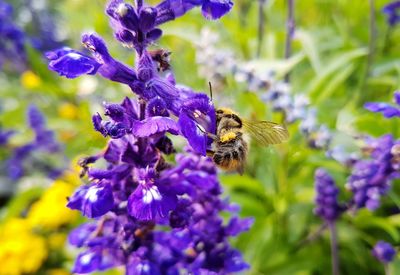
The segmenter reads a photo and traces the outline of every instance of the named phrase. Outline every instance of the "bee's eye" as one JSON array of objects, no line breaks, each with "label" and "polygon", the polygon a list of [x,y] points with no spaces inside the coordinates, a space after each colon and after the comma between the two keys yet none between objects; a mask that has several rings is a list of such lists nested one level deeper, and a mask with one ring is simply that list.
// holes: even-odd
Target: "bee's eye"
[{"label": "bee's eye", "polygon": [[221,110],[217,110],[216,113],[219,114],[223,114],[223,111]]}]

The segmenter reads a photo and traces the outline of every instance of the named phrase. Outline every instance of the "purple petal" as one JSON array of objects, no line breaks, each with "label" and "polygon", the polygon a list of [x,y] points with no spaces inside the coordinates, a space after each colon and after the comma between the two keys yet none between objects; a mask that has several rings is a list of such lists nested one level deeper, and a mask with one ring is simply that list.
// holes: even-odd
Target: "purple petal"
[{"label": "purple petal", "polygon": [[87,223],[83,224],[71,231],[68,237],[68,240],[71,245],[78,247],[82,247],[87,240],[88,240],[90,235],[97,227],[97,225],[93,223]]},{"label": "purple petal", "polygon": [[184,137],[188,140],[190,146],[192,147],[194,151],[204,156],[206,155],[207,144],[208,142],[208,138],[204,131],[201,130],[196,122],[184,112],[180,112],[178,124],[179,124],[180,131]]},{"label": "purple petal", "polygon": [[72,209],[79,210],[87,217],[92,218],[98,217],[103,215],[113,208],[114,202],[112,190],[111,186],[107,184],[102,186],[94,184],[89,186],[86,185],[81,187],[74,193],[72,197],[68,199],[67,207]]},{"label": "purple petal", "polygon": [[165,117],[157,116],[155,117],[151,117],[142,121],[138,121],[133,125],[133,129],[132,132],[135,136],[140,137],[147,137],[160,133],[170,132],[172,134],[177,135],[179,131],[177,123],[172,119],[168,117]]},{"label": "purple petal", "polygon": [[74,273],[83,274],[92,272],[100,269],[102,259],[101,254],[96,251],[89,250],[79,254],[75,262],[73,270]]},{"label": "purple petal", "polygon": [[85,46],[88,49],[92,52],[94,57],[98,63],[104,65],[100,67],[98,72],[104,77],[113,81],[122,83],[129,84],[133,82],[137,79],[135,71],[131,68],[119,62],[112,58],[108,51],[107,47],[103,39],[95,34],[91,33],[82,35],[82,42]]},{"label": "purple petal", "polygon": [[396,117],[400,117],[400,109],[397,108],[390,105],[386,103],[381,103],[369,102],[364,105],[364,109],[365,108],[370,111],[375,112],[381,112],[386,118],[390,118],[396,116]]},{"label": "purple petal", "polygon": [[374,247],[372,251],[373,256],[383,263],[387,263],[392,262],[396,254],[396,251],[391,244],[383,241],[379,241]]},{"label": "purple petal", "polygon": [[242,232],[247,231],[248,231],[253,224],[254,222],[254,218],[250,218],[240,219],[237,217],[233,217],[229,222],[225,230],[228,235],[232,236],[236,236]]},{"label": "purple petal", "polygon": [[[95,74],[101,65],[92,58],[75,51],[66,51],[62,50],[57,52],[48,53],[46,56],[52,60],[49,63],[49,69],[50,69],[56,72],[61,76],[64,76],[68,78],[75,78],[82,75],[87,74]],[[57,59],[52,59],[57,57]]]},{"label": "purple petal", "polygon": [[147,33],[146,38],[151,42],[158,40],[162,35],[162,30],[160,29],[155,29],[151,30],[151,31]]},{"label": "purple petal", "polygon": [[157,12],[155,8],[150,7],[146,7],[142,9],[141,9],[139,17],[140,18],[139,23],[139,27],[141,31],[146,32],[147,32],[153,29],[157,15]]},{"label": "purple petal", "polygon": [[204,17],[210,20],[213,20],[218,19],[230,11],[233,6],[233,2],[230,0],[205,0],[202,6],[202,13]]},{"label": "purple petal", "polygon": [[151,185],[147,186],[141,184],[131,195],[128,200],[128,210],[130,215],[140,220],[154,220],[158,218],[164,218],[168,216],[169,211],[173,210],[177,203],[177,198],[175,194],[166,191],[155,185]]},{"label": "purple petal", "polygon": [[37,130],[35,131],[43,129],[45,126],[45,119],[43,115],[35,105],[30,105],[28,108],[27,117],[28,115],[28,121],[31,128]]},{"label": "purple petal", "polygon": [[395,91],[394,94],[394,100],[397,105],[400,105],[400,91]]}]

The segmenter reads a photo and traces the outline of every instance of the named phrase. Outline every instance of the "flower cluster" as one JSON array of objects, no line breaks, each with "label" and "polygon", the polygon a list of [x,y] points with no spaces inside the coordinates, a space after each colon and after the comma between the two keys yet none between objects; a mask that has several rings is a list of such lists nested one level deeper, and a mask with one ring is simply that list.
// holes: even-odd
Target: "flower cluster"
[{"label": "flower cluster", "polygon": [[364,150],[369,152],[371,159],[362,159],[355,162],[350,176],[346,185],[347,188],[354,193],[351,205],[356,208],[366,207],[371,210],[379,208],[381,196],[385,195],[389,191],[392,180],[399,177],[398,171],[400,167],[400,145],[399,141],[394,140],[391,135],[386,135],[376,139],[370,137],[367,141],[368,146]]},{"label": "flower cluster", "polygon": [[265,94],[262,95],[262,99],[272,105],[273,110],[280,112],[284,115],[286,122],[290,124],[300,120],[299,128],[301,132],[306,138],[310,147],[312,148],[325,149],[329,147],[332,137],[332,133],[326,125],[320,124],[318,123],[316,109],[310,107],[309,99],[304,94],[293,94],[291,91],[291,85],[288,83],[280,81],[275,81],[270,87]]},{"label": "flower cluster", "polygon": [[400,7],[400,1],[396,0],[398,1],[394,1],[384,6],[382,10],[383,12],[387,17],[387,22],[390,26],[394,26],[400,22],[400,13],[399,15]]},{"label": "flower cluster", "polygon": [[5,275],[16,274],[14,275],[47,273],[51,274],[57,270],[61,275],[67,272],[59,267],[53,264],[55,254],[60,262],[65,256],[63,250],[68,226],[77,221],[78,215],[73,211],[63,206],[59,201],[64,201],[67,196],[71,195],[78,179],[66,173],[62,177],[58,179],[47,189],[43,193],[41,197],[34,201],[31,206],[25,205],[24,217],[13,217],[6,219],[0,227],[0,260],[2,264],[0,267],[0,274]]},{"label": "flower cluster", "polygon": [[[14,181],[24,176],[31,166],[35,166],[35,170],[44,172],[51,178],[55,178],[59,176],[64,169],[64,165],[65,159],[62,157],[61,163],[54,165],[50,164],[46,159],[45,154],[48,157],[61,153],[62,149],[55,139],[53,131],[47,129],[44,116],[33,104],[28,109],[27,114],[29,127],[33,130],[35,137],[32,141],[14,148],[13,147],[11,155],[4,163],[5,167],[4,167],[10,179]],[[4,139],[8,141],[8,137],[13,133],[8,131],[2,134]]]},{"label": "flower cluster", "polygon": [[377,242],[372,251],[373,256],[381,262],[385,264],[390,262],[393,261],[394,258],[396,254],[396,251],[391,244],[383,241],[378,241],[380,242]]},{"label": "flower cluster", "polygon": [[[72,245],[82,249],[74,264],[74,273],[86,273],[118,266],[125,266],[127,274],[147,274],[214,273],[225,274],[242,270],[248,267],[243,261],[240,253],[229,245],[228,238],[248,229],[252,223],[251,219],[239,219],[236,214],[237,209],[220,198],[222,191],[217,179],[216,168],[210,159],[204,157],[211,141],[207,133],[215,133],[216,122],[215,110],[211,101],[205,94],[196,93],[187,87],[176,84],[172,72],[163,78],[157,71],[157,63],[146,49],[163,34],[158,26],[163,23],[175,19],[194,7],[201,6],[205,18],[217,19],[230,10],[233,2],[225,0],[166,0],[154,7],[144,5],[143,1],[137,1],[135,7],[121,0],[111,0],[105,10],[110,19],[117,40],[136,51],[136,67],[131,67],[116,60],[109,54],[105,42],[95,34],[84,34],[81,39],[86,48],[92,52],[92,57],[71,49],[65,48],[48,53],[49,68],[68,78],[73,78],[85,74],[99,74],[108,79],[127,85],[139,98],[137,102],[125,97],[121,104],[104,103],[104,115],[97,113],[92,118],[94,129],[109,139],[106,150],[100,154],[81,159],[79,163],[83,168],[82,176],[87,174],[89,182],[78,188],[68,200],[68,207],[82,212],[85,217],[97,219],[77,228],[70,234],[69,240]],[[191,148],[184,154],[176,154],[176,166],[166,162],[164,156],[175,152],[172,142],[166,134],[181,135],[187,139]],[[220,215],[221,210],[235,213],[226,225]],[[173,119],[170,115],[175,115],[179,120]]]},{"label": "flower cluster", "polygon": [[345,207],[338,202],[338,198],[339,190],[334,181],[332,177],[323,169],[321,168],[315,171],[315,187],[317,195],[315,199],[316,204],[316,208],[314,209],[314,213],[322,218],[328,222],[332,222],[336,220],[342,214],[345,209]]}]

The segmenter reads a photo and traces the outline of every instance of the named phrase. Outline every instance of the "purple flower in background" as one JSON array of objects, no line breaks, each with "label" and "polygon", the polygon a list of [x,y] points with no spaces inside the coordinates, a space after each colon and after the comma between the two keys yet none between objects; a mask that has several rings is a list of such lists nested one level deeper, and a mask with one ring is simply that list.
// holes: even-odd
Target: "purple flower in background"
[{"label": "purple flower in background", "polygon": [[381,262],[385,264],[386,264],[394,260],[394,256],[395,257],[397,252],[396,251],[391,244],[383,241],[378,241],[374,247],[373,246],[372,252],[373,256]]},{"label": "purple flower in background", "polygon": [[355,162],[350,176],[348,179],[346,186],[349,190],[353,192],[352,206],[356,208],[366,207],[370,210],[376,210],[380,205],[381,197],[387,194],[391,187],[392,180],[399,177],[398,171],[399,167],[400,146],[398,141],[395,141],[391,135],[385,135],[378,139],[371,138],[367,140],[368,144],[366,150],[370,152],[371,159],[362,159]]},{"label": "purple flower in background", "polygon": [[[365,108],[370,111],[375,112],[381,112],[386,118],[399,117],[400,117],[400,107],[394,106],[393,105],[381,102],[369,102],[364,105]],[[400,105],[400,91],[396,91],[394,94],[394,102],[398,105]]]},{"label": "purple flower in background", "polygon": [[24,45],[26,37],[23,31],[20,27],[16,25],[13,19],[13,10],[12,6],[8,3],[4,2],[0,0],[0,62],[0,67],[2,67],[4,63],[10,64],[10,66],[15,66],[17,70],[23,70],[26,62],[26,55]]},{"label": "purple flower in background", "polygon": [[157,14],[156,25],[160,24],[174,19],[183,15],[188,11],[197,6],[201,6],[202,10],[202,13],[205,18],[214,20],[220,18],[230,11],[233,6],[233,2],[230,0],[165,0],[156,6]]},{"label": "purple flower in background", "polygon": [[394,1],[388,4],[383,7],[382,11],[387,17],[387,23],[391,26],[393,26],[399,23],[400,21],[400,1]]},{"label": "purple flower in background", "polygon": [[342,214],[345,209],[345,207],[338,202],[338,198],[339,190],[335,183],[333,179],[325,170],[320,168],[316,170],[315,175],[315,188],[317,194],[315,200],[316,206],[314,210],[314,213],[325,220],[329,222],[333,222]]},{"label": "purple flower in background", "polygon": [[46,173],[49,177],[54,178],[60,175],[65,165],[65,161],[64,156],[58,156],[63,160],[59,163],[54,164],[48,163],[44,159],[43,155],[59,155],[62,153],[62,149],[59,143],[55,139],[53,131],[47,129],[44,116],[35,105],[31,105],[28,107],[27,116],[28,124],[35,134],[34,140],[18,147],[14,148],[10,158],[5,161],[5,167],[8,173],[8,175],[12,180],[16,180],[25,175],[29,169],[35,168],[35,171],[41,171]]},{"label": "purple flower in background", "polygon": [[[140,0],[135,7],[121,0],[110,0],[106,9],[117,40],[135,50],[137,54],[135,69],[126,66],[111,57],[103,40],[94,34],[86,34],[82,36],[83,45],[93,53],[93,58],[68,49],[63,49],[49,53],[50,68],[64,76],[71,77],[97,73],[110,80],[126,84],[139,99],[136,103],[127,97],[121,104],[104,103],[104,116],[98,113],[91,117],[95,130],[111,138],[105,151],[80,162],[84,170],[83,176],[87,174],[89,183],[79,188],[68,200],[68,207],[81,211],[86,216],[97,219],[93,222],[83,225],[72,231],[68,241],[82,250],[75,262],[73,272],[78,273],[88,273],[113,267],[124,266],[127,274],[178,274],[182,273],[205,274],[227,274],[244,270],[249,267],[243,260],[241,254],[229,245],[229,238],[249,229],[253,219],[239,219],[226,200],[221,199],[222,190],[218,180],[216,169],[211,159],[199,155],[204,155],[210,143],[207,133],[215,133],[215,109],[207,95],[196,93],[190,89],[176,84],[172,75],[164,77],[159,74],[155,63],[147,51],[147,46],[159,38],[163,32],[155,26],[180,16],[195,6],[202,6],[204,15],[211,18],[217,18],[228,12],[233,2],[222,0],[183,0],[164,1],[156,7],[144,6]],[[192,148],[185,153],[176,155],[176,164],[167,163],[163,155],[175,152],[169,134],[185,136]],[[231,217],[225,224],[220,212],[231,212]],[[98,168],[95,163],[100,159],[106,164]],[[178,116],[178,121],[169,115]],[[95,166],[88,167],[89,162]]]},{"label": "purple flower in background", "polygon": [[3,130],[0,125],[0,146],[6,145],[7,144],[10,137],[15,134],[15,131],[13,130]]}]

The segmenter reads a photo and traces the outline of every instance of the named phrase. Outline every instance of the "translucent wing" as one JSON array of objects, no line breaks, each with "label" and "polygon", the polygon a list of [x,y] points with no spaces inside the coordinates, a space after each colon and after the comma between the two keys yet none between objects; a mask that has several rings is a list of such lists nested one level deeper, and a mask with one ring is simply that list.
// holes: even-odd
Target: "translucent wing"
[{"label": "translucent wing", "polygon": [[258,144],[265,146],[272,144],[277,144],[281,143],[285,141],[289,138],[289,134],[285,126],[273,122],[265,121],[243,121],[243,127]]}]

